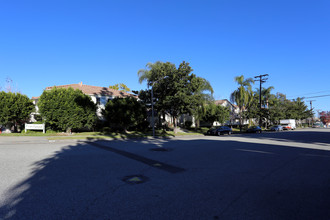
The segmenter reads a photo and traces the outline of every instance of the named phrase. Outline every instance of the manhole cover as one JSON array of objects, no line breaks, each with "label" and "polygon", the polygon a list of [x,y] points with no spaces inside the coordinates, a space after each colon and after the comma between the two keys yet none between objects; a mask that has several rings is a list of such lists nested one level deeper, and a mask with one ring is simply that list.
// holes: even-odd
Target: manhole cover
[{"label": "manhole cover", "polygon": [[167,152],[172,150],[168,148],[167,148],[160,147],[156,148],[151,148],[150,151],[154,151]]},{"label": "manhole cover", "polygon": [[121,180],[123,181],[130,184],[138,184],[146,182],[148,179],[148,178],[142,175],[129,175],[131,176],[126,176]]}]

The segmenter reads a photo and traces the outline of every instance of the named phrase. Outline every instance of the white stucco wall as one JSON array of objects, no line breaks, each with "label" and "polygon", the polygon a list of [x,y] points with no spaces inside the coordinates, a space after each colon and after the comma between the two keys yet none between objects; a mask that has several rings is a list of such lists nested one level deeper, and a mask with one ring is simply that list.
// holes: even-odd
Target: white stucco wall
[{"label": "white stucco wall", "polygon": [[104,119],[102,115],[102,110],[105,109],[105,106],[109,99],[110,100],[114,98],[115,97],[109,96],[96,95],[92,94],[94,95],[88,95],[90,96],[92,101],[96,104],[97,104],[97,98],[101,99],[100,100],[100,104],[97,105],[97,109],[96,113],[99,118],[103,120]]}]

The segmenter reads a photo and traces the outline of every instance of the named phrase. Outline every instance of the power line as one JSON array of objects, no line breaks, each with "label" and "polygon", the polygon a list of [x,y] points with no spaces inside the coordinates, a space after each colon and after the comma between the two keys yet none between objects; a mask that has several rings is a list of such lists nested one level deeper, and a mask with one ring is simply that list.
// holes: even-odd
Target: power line
[{"label": "power line", "polygon": [[299,95],[292,95],[288,97],[297,97],[301,96],[310,95],[322,93],[330,92],[330,90],[324,90],[326,91],[321,91],[317,92],[307,93]]},{"label": "power line", "polygon": [[323,97],[330,96],[330,94],[328,94],[326,95],[315,96],[307,97],[301,97],[304,98],[316,98]]}]

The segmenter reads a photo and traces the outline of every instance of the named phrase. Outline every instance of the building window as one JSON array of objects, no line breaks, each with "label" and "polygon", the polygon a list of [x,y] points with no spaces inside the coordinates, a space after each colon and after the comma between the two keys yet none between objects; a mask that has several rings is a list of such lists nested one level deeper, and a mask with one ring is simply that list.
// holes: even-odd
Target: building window
[{"label": "building window", "polygon": [[100,98],[98,96],[96,99],[96,104],[99,105],[100,105]]}]

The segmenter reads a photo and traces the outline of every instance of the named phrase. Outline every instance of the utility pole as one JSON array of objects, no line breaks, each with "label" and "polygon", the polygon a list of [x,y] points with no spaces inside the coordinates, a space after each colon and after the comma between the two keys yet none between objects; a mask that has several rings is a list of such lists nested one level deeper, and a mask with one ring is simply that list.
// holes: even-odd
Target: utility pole
[{"label": "utility pole", "polygon": [[313,101],[317,101],[315,100],[308,100],[310,103],[310,108],[312,115],[312,127],[314,123],[314,117],[312,103]]},{"label": "utility pole", "polygon": [[258,78],[260,79],[254,81],[258,81],[260,82],[259,97],[259,105],[260,111],[259,126],[262,127],[262,117],[261,119],[262,115],[261,111],[262,107],[261,97],[262,87],[262,83],[265,83],[268,78],[264,78],[269,75],[267,74],[263,74],[265,75],[259,75],[254,77],[254,78]]}]

